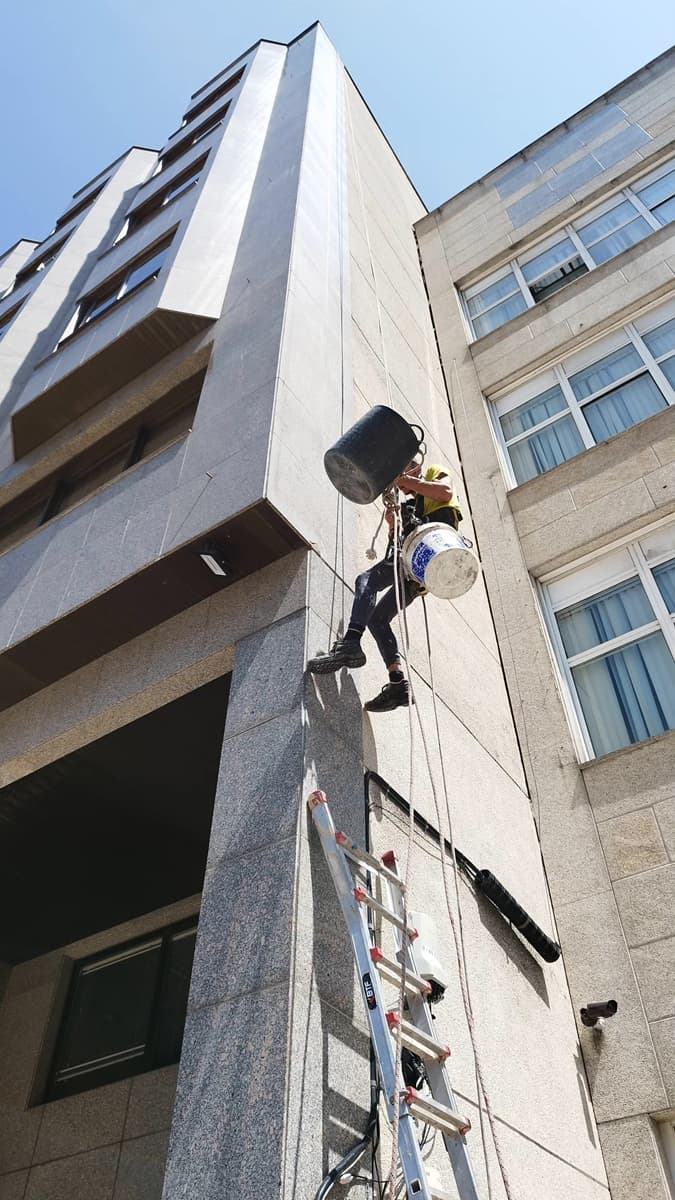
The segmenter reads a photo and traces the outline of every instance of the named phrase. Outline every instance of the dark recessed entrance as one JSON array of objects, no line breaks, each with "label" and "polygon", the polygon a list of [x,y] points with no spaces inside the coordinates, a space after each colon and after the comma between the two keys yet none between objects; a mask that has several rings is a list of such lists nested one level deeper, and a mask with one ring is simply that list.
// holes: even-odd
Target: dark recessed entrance
[{"label": "dark recessed entrance", "polygon": [[0,909],[5,915],[0,932],[0,959],[10,963],[21,962],[201,891],[202,887],[226,711],[229,675],[210,683],[0,791]]}]

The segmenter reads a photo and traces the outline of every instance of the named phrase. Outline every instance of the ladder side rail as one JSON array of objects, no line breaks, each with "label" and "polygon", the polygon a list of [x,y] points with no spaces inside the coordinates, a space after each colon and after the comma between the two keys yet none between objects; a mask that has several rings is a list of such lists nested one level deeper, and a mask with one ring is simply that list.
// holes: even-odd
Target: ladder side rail
[{"label": "ladder side rail", "polygon": [[[469,1154],[464,1137],[448,1135],[444,1133],[443,1138],[462,1200],[480,1200],[478,1189]],[[445,1064],[425,1059],[425,1067],[433,1098],[456,1113],[462,1114],[454,1094]],[[416,994],[407,996],[408,1007],[413,1022],[433,1040],[437,1040],[429,1004],[420,996]],[[387,880],[382,878],[383,901],[401,918],[403,914],[402,898],[396,888],[391,888]],[[419,975],[415,959],[413,944],[408,940],[406,948],[406,966]],[[397,927],[392,924],[397,951],[402,952],[403,939]],[[398,864],[394,859],[393,872],[398,873]]]},{"label": "ladder side rail", "polygon": [[[326,802],[311,804],[312,819],[320,839],[347,926],[360,978],[360,982],[382,1085],[389,1113],[389,1119],[393,1121],[393,1101],[396,1075],[394,1043],[386,1020],[386,1009],[378,975],[370,956],[370,935],[363,910],[353,895],[353,877],[345,857],[335,838],[335,828]],[[399,1130],[399,1155],[409,1194],[417,1200],[433,1200],[433,1194],[428,1185],[421,1151],[417,1138],[417,1127],[407,1104],[401,1103]],[[373,1000],[369,1002],[366,991],[367,984],[372,991]]]}]

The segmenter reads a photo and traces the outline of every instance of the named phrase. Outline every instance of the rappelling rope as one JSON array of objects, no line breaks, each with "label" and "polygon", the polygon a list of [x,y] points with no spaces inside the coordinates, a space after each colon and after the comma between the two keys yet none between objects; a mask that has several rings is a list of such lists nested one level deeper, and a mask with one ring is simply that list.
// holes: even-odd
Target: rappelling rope
[{"label": "rappelling rope", "polygon": [[424,615],[430,686],[437,742],[445,800],[445,813],[451,850],[457,918],[455,919],[451,902],[447,859],[445,851],[445,839],[442,832],[442,819],[423,722],[418,711],[418,720],[430,776],[432,792],[440,834],[440,855],[446,904],[455,946],[462,997],[474,1058],[478,1088],[478,1103],[487,1175],[489,1197],[492,1193],[483,1123],[483,1111],[480,1101],[481,1093],[492,1136],[496,1156],[507,1200],[513,1200],[514,1195],[503,1155],[490,1095],[486,1086],[479,1048],[470,994],[459,884],[459,877],[448,785],[446,775],[434,678],[430,633],[425,599],[423,598]]},{"label": "rappelling rope", "polygon": [[[409,941],[408,934],[408,897],[411,884],[414,841],[414,808],[411,800],[409,807],[408,836],[405,869],[403,874],[402,905],[402,915],[404,930],[402,934],[400,962],[401,970],[397,1009],[398,1019],[396,1030],[395,1080],[393,1101],[392,1148],[387,1195],[387,1200],[395,1200],[399,1150],[400,1111],[402,1087],[402,1029],[404,1009]],[[393,537],[393,571],[400,640],[410,689],[408,710],[409,738],[410,748],[408,794],[412,798],[414,783],[414,733],[413,708],[414,698],[408,660],[408,648],[402,618],[401,574],[399,560],[400,513],[396,492],[396,503],[390,506],[394,514]]]}]

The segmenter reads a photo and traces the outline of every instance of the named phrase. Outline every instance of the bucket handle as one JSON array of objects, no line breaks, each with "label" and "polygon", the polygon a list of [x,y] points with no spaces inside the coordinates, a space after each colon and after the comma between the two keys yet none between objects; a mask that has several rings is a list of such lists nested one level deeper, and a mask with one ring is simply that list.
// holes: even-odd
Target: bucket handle
[{"label": "bucket handle", "polygon": [[424,442],[425,433],[423,429],[420,425],[409,423],[411,429],[416,432],[419,431],[418,444],[418,450]]}]

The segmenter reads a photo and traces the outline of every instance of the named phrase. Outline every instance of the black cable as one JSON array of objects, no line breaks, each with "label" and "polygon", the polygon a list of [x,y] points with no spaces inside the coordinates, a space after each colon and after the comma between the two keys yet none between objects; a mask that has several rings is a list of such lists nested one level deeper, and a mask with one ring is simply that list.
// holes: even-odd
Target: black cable
[{"label": "black cable", "polygon": [[[487,869],[480,870],[456,846],[454,852],[458,866],[479,892],[487,898],[492,904],[536,951],[544,961],[551,963],[557,961],[561,953],[561,947],[543,931],[494,875]],[[370,785],[373,781],[393,804],[406,814],[410,814],[410,804],[375,771],[367,770],[364,774],[364,786],[367,804],[370,797]],[[440,845],[440,833],[419,814],[414,812],[414,824],[432,840]],[[453,848],[449,841],[445,839],[445,850],[452,855]]]}]

